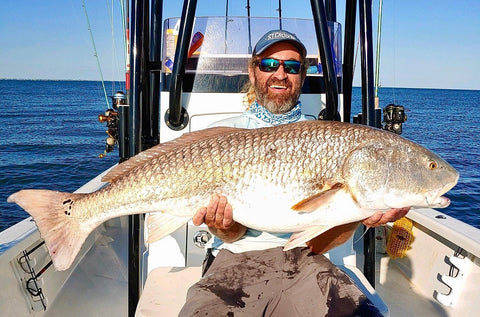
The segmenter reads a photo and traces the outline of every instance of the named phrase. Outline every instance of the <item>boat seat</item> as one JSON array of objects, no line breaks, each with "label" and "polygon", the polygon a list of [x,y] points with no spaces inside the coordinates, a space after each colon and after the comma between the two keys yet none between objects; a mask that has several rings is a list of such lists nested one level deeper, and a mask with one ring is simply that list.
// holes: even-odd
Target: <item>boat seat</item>
[{"label": "boat seat", "polygon": [[[201,267],[158,267],[150,272],[148,276],[140,299],[137,308],[135,317],[173,316],[177,316],[185,301],[188,288],[200,279],[201,275]],[[339,268],[349,275],[364,293],[379,310],[386,317],[390,316],[389,310],[387,306],[369,283],[363,274],[357,267],[349,265],[338,265]]]}]

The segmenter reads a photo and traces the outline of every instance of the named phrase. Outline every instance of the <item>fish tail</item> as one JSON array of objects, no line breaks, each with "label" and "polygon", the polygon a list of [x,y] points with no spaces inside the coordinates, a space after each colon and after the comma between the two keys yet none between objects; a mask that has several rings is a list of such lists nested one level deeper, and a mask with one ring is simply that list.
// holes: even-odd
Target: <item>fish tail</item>
[{"label": "fish tail", "polygon": [[81,224],[78,217],[74,216],[74,208],[75,202],[85,195],[47,190],[21,190],[8,197],[7,201],[11,203],[16,203],[32,216],[37,226],[41,236],[45,241],[54,265],[57,270],[62,271],[70,267],[84,242],[93,228],[85,224]]}]

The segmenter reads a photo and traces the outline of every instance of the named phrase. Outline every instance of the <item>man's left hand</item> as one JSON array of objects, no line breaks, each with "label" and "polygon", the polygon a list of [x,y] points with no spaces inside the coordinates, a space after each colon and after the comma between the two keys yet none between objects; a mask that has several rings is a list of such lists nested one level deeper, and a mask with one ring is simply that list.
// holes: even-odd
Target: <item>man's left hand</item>
[{"label": "man's left hand", "polygon": [[370,227],[377,227],[383,225],[384,225],[389,222],[393,222],[399,219],[400,219],[406,215],[410,209],[410,207],[406,207],[404,208],[395,208],[390,210],[386,212],[379,211],[374,214],[370,217],[363,220],[362,222],[365,226]]}]

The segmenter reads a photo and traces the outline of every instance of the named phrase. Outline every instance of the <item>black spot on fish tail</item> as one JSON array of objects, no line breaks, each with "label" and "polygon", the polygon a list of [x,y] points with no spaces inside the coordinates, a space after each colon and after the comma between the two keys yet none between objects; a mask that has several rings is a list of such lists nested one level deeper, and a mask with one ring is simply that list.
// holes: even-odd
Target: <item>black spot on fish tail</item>
[{"label": "black spot on fish tail", "polygon": [[72,199],[68,199],[64,201],[63,200],[63,205],[68,205],[64,207],[67,209],[65,211],[64,209],[64,214],[68,216],[71,215],[72,205],[73,207],[74,201]]}]

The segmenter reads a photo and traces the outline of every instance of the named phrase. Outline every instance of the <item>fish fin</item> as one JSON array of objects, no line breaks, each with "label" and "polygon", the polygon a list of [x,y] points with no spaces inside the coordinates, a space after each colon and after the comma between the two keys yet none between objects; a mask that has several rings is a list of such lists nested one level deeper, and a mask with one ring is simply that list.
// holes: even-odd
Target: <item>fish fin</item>
[{"label": "fish fin", "polygon": [[85,223],[80,223],[79,218],[75,217],[74,203],[86,194],[77,194],[46,190],[21,190],[8,197],[7,201],[11,203],[16,203],[32,216],[37,226],[41,236],[45,241],[48,250],[56,269],[60,271],[66,270],[70,267],[86,239],[95,226],[90,226]]},{"label": "fish fin", "polygon": [[309,241],[326,231],[332,228],[331,226],[324,225],[316,225],[318,226],[314,226],[310,227],[303,231],[292,234],[292,235],[289,240],[285,245],[283,250],[286,251],[292,249]]},{"label": "fish fin", "polygon": [[179,228],[191,219],[190,217],[177,217],[164,212],[158,212],[149,214],[146,221],[147,225],[148,233],[147,243],[152,243],[161,239]]},{"label": "fish fin", "polygon": [[102,182],[112,182],[147,162],[168,152],[176,149],[180,147],[189,145],[199,141],[208,139],[222,134],[226,134],[235,131],[244,130],[240,128],[224,127],[215,127],[184,134],[180,137],[171,141],[159,144],[141,152],[111,169],[107,174],[102,177]]},{"label": "fish fin", "polygon": [[319,254],[324,253],[344,243],[351,238],[361,222],[353,222],[333,227],[328,230],[314,238],[306,243],[309,248],[315,253]]},{"label": "fish fin", "polygon": [[326,190],[320,192],[305,199],[304,199],[290,208],[293,210],[301,212],[312,212],[332,202],[336,194],[341,191],[345,191],[346,187],[344,184],[338,183],[332,186]]}]

